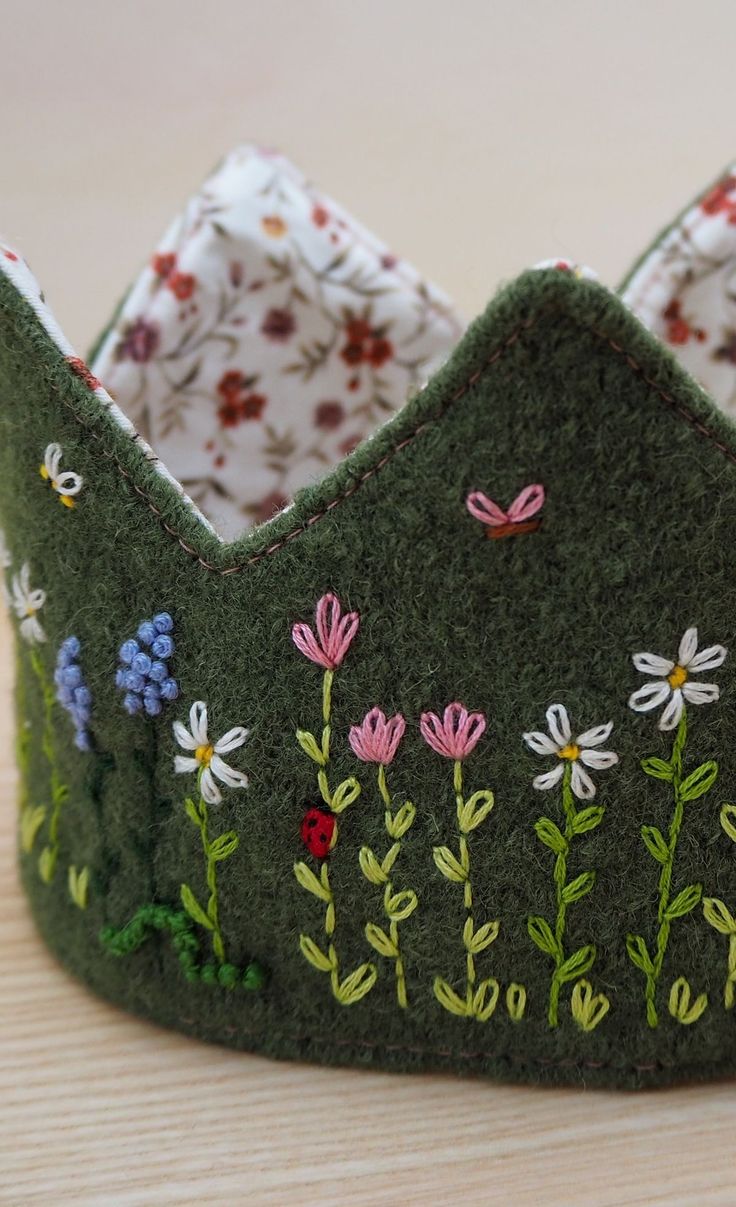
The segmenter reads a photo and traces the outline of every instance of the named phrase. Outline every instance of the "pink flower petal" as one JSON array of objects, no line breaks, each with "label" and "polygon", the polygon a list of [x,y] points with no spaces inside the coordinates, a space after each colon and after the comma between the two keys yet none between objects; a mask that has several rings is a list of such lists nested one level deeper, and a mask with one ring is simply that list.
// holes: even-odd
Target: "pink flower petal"
[{"label": "pink flower petal", "polygon": [[542,484],[533,484],[524,488],[512,503],[508,510],[509,520],[517,523],[529,519],[541,509],[545,500],[545,490]]},{"label": "pink flower petal", "polygon": [[509,520],[508,514],[496,503],[480,491],[473,491],[466,497],[466,507],[470,514],[484,524],[493,527],[501,526]]}]

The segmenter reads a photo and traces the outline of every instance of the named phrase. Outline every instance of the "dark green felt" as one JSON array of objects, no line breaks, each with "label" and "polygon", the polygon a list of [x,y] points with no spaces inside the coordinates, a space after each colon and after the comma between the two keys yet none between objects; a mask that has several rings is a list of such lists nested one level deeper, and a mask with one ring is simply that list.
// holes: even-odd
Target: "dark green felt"
[{"label": "dark green felt", "polygon": [[[639,837],[643,822],[667,827],[672,807],[667,785],[643,777],[638,759],[667,752],[672,740],[627,707],[628,695],[645,681],[631,666],[632,651],[674,652],[684,628],[697,623],[703,644],[734,642],[736,493],[734,429],[613,296],[594,284],[554,271],[525,275],[499,295],[425,391],[326,480],[301,494],[293,509],[234,545],[222,547],[194,518],[72,372],[0,274],[0,489],[3,521],[16,565],[29,560],[34,584],[46,588],[47,661],[69,632],[78,635],[95,704],[93,727],[101,758],[75,752],[66,715],[58,713],[58,750],[73,793],[63,812],[60,864],[91,864],[90,907],[82,913],[69,902],[62,873],[48,887],[37,877],[35,855],[23,858],[23,877],[42,933],[65,965],[99,992],[134,1011],[201,1037],[273,1055],[401,1069],[449,1068],[516,1080],[636,1086],[721,1074],[736,1067],[736,1021],[721,1005],[728,941],[706,925],[699,910],[675,923],[660,991],[661,1025],[654,1031],[645,1024],[642,975],[626,957],[625,935],[635,929],[651,941],[656,924],[656,870]],[[231,792],[213,818],[213,830],[236,829],[241,848],[220,870],[220,909],[229,954],[236,964],[255,956],[271,973],[265,990],[248,995],[186,982],[165,935],[122,960],[104,953],[98,939],[103,925],[121,926],[147,901],[176,906],[182,879],[204,894],[197,833],[181,809],[191,781],[173,774],[171,723],[195,698],[208,701],[214,734],[239,722],[251,728],[249,744],[232,759],[252,777],[248,792]],[[568,913],[569,948],[594,940],[600,953],[589,978],[612,999],[610,1014],[591,1034],[576,1029],[565,1004],[556,1032],[546,1026],[549,963],[526,935],[529,913],[553,914],[552,857],[535,836],[532,824],[544,811],[559,820],[559,794],[533,792],[531,777],[550,766],[522,746],[521,731],[544,727],[544,709],[564,702],[580,728],[611,718],[620,765],[596,776],[605,823],[575,841],[569,872],[597,869],[596,889]],[[338,908],[336,940],[345,970],[374,957],[381,975],[373,991],[357,1006],[341,1007],[298,950],[300,931],[321,939],[322,906],[295,883],[292,864],[306,855],[298,834],[305,803],[317,801],[313,766],[295,744],[294,730],[320,727],[320,672],[291,645],[290,630],[328,589],[361,613],[361,630],[334,682],[334,774],[360,774],[365,793],[343,816],[330,871]],[[432,996],[433,977],[462,980],[462,889],[438,875],[431,847],[456,844],[450,763],[431,752],[418,736],[419,715],[457,699],[488,714],[488,731],[466,765],[466,787],[495,789],[496,809],[470,839],[477,920],[501,919],[500,938],[478,960],[480,975],[526,984],[530,999],[524,1021],[514,1025],[500,1006],[488,1024],[451,1017]],[[381,921],[378,891],[358,871],[357,854],[364,842],[383,852],[387,843],[371,770],[357,765],[346,743],[348,727],[375,705],[407,716],[407,737],[388,775],[391,789],[414,800],[418,815],[403,848],[395,881],[418,892],[420,907],[401,929],[411,1007],[397,1009],[391,964],[373,955],[362,934],[366,920]],[[720,781],[687,815],[676,863],[676,886],[695,881],[736,909],[735,847],[718,827],[719,804],[736,792],[734,655],[712,677],[722,685],[720,703],[690,710],[689,760],[719,759]],[[156,724],[124,715],[113,681],[118,647],[142,619],[164,608],[174,616],[180,698]],[[525,537],[489,542],[463,505],[470,488],[507,503],[529,482],[543,482],[547,492],[542,529]],[[36,471],[45,446],[57,440],[86,485],[74,512],[61,508]],[[666,991],[680,973],[712,1001],[697,1025],[682,1027],[667,1014]],[[18,660],[33,734],[39,729],[39,703],[22,642]],[[37,747],[30,771],[31,798],[43,803],[48,775]]]}]

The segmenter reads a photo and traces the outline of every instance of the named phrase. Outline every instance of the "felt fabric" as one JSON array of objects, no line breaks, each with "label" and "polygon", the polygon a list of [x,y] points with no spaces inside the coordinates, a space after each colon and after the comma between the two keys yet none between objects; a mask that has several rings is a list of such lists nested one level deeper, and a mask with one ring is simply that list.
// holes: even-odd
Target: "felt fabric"
[{"label": "felt fabric", "polygon": [[[663,711],[635,712],[628,699],[649,680],[631,662],[643,650],[676,662],[683,633],[697,625],[699,647],[732,646],[736,451],[734,427],[614,295],[566,271],[525,273],[499,294],[423,392],[320,482],[298,494],[292,508],[227,546],[206,527],[63,356],[8,278],[0,273],[0,494],[10,583],[26,563],[45,643],[18,636],[18,699],[26,847],[21,856],[24,882],[41,932],[63,963],[96,991],[137,1013],[205,1039],[276,1056],[404,1070],[444,1068],[514,1080],[635,1087],[722,1075],[736,1068],[732,1013],[725,1004],[730,938],[707,921],[700,902],[681,901],[671,920],[649,1020],[644,973],[626,949],[629,934],[656,951],[661,866],[651,854],[654,827],[669,841],[675,775],[683,802],[669,904],[692,885],[736,912],[735,842],[719,818],[735,779],[733,655],[710,655],[710,669],[689,679],[717,684],[721,698],[686,704],[687,734],[657,728]],[[172,619],[166,667],[179,692],[154,716],[127,712],[116,679],[123,644],[164,614]],[[70,714],[43,694],[61,644],[74,635],[91,699],[89,752],[75,748]],[[175,768],[175,757],[211,760],[218,739],[226,763],[249,782],[219,783],[223,801],[207,806],[208,843],[227,855],[206,868],[195,774]],[[558,984],[557,1021],[550,1023],[553,960],[530,936],[558,910],[560,884],[571,885],[564,934],[568,979]],[[184,884],[205,915],[189,965],[216,971],[189,979],[171,935]],[[37,469],[52,441],[84,484],[69,509]],[[583,751],[612,752],[619,760],[588,765],[596,797],[572,798]],[[486,512],[518,530],[492,540],[466,501],[482,491]],[[140,946],[119,937],[143,907],[156,922]],[[70,898],[68,867],[90,869],[85,909]],[[216,862],[217,922],[226,957],[216,956],[208,873]],[[56,867],[39,874],[57,804]],[[386,769],[387,808],[376,764],[361,760],[372,749],[393,757]],[[321,783],[325,711],[329,716],[328,809]],[[567,834],[571,808],[576,813],[562,874],[554,829]],[[546,792],[532,781],[564,764],[565,775]],[[471,955],[477,999],[461,1014]],[[386,856],[403,809],[399,851],[386,873]],[[670,704],[685,670],[660,678]],[[171,728],[176,720],[200,743],[188,751]],[[329,901],[316,895],[301,863],[319,884],[326,868]],[[340,962],[336,980],[320,963],[331,946]],[[208,704],[206,735],[190,709],[197,700]],[[396,945],[401,952],[407,1004],[400,1005]],[[328,857],[318,856],[312,820],[323,828]],[[461,763],[463,829],[456,809],[457,761]],[[28,809],[45,809],[34,834]]]}]

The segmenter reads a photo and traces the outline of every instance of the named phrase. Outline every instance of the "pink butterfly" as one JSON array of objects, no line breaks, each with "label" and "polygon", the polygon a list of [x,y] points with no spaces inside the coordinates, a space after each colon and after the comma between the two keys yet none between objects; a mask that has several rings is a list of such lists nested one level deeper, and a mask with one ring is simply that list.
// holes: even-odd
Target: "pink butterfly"
[{"label": "pink butterfly", "polygon": [[545,490],[541,484],[532,484],[523,489],[506,511],[480,491],[473,491],[467,496],[466,506],[471,515],[486,526],[486,536],[493,539],[537,531],[541,523],[541,516],[533,519],[543,506],[545,499]]}]

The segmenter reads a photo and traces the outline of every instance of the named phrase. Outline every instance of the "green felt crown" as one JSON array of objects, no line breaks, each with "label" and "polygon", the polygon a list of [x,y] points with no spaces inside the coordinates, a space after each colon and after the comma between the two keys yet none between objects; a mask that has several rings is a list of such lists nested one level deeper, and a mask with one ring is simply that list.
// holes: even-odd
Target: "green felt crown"
[{"label": "green felt crown", "polygon": [[[406,1070],[445,1068],[517,1080],[640,1086],[721,1074],[736,1068],[736,667],[730,654],[736,627],[736,430],[727,415],[617,297],[581,274],[554,268],[526,273],[498,295],[419,394],[275,516],[224,544],[120,416],[105,390],[64,344],[13,252],[0,259],[0,480],[6,585],[16,630],[22,876],[40,930],[60,961],[99,993],[141,1015],[208,1040],[276,1056]],[[353,316],[344,320],[375,361],[380,354]],[[732,188],[713,218],[729,225]]]}]

